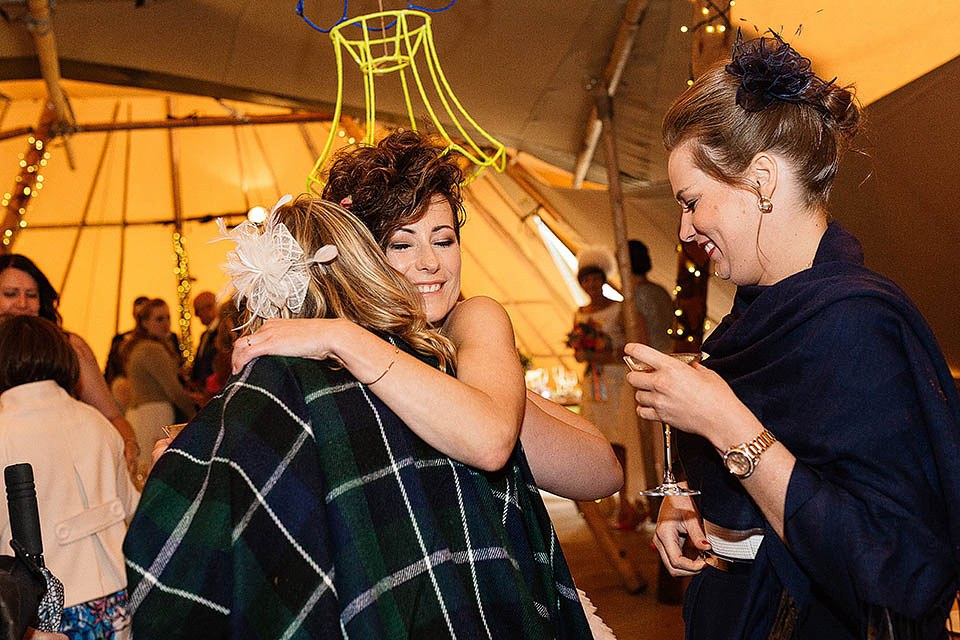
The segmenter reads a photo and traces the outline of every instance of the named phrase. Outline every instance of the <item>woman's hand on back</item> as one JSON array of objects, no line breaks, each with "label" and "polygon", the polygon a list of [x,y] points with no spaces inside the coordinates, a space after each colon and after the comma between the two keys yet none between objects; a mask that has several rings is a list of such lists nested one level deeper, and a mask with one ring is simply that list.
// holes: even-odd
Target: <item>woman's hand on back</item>
[{"label": "woman's hand on back", "polygon": [[269,319],[253,334],[238,338],[234,344],[232,359],[232,372],[237,373],[249,362],[255,358],[265,355],[272,355],[322,359],[329,357],[334,351],[335,334],[343,330],[345,324],[353,324],[346,320],[318,318],[314,319]]}]

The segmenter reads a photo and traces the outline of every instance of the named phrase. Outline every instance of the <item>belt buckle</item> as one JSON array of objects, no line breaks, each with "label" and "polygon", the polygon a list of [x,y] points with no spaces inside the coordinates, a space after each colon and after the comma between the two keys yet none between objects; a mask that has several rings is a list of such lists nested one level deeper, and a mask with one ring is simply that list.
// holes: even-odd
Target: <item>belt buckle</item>
[{"label": "belt buckle", "polygon": [[700,553],[707,565],[722,572],[732,574],[739,574],[748,573],[752,566],[753,561],[736,561],[721,557],[708,550]]}]

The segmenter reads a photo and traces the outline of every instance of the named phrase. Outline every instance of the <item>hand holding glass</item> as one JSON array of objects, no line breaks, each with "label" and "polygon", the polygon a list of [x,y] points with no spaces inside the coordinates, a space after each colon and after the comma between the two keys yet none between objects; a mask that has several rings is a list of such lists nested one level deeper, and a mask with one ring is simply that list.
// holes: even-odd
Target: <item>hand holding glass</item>
[{"label": "hand holding glass", "polygon": [[[676,482],[673,472],[672,437],[670,424],[661,423],[663,431],[665,461],[664,466],[663,479],[661,485],[653,489],[639,492],[643,495],[655,496],[699,495],[699,491],[683,487]],[[634,371],[653,371],[654,367],[631,356],[625,354],[624,359],[630,369]],[[699,362],[701,357],[699,353],[674,353],[668,355],[687,364]]]}]

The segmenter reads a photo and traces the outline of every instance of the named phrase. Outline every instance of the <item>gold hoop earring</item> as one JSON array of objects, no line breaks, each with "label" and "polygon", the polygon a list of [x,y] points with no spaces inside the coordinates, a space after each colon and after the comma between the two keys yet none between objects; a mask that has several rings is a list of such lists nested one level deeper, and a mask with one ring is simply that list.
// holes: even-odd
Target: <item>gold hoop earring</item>
[{"label": "gold hoop earring", "polygon": [[770,198],[760,195],[758,198],[758,202],[757,204],[759,211],[763,214],[770,214],[773,210],[773,204]]}]

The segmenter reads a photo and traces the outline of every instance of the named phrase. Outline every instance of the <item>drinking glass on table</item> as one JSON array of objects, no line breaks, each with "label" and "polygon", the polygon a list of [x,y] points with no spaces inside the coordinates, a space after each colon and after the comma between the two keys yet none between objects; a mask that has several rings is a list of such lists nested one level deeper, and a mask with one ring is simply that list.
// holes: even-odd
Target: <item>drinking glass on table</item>
[{"label": "drinking glass on table", "polygon": [[[664,444],[664,458],[665,456],[663,479],[660,485],[653,489],[641,491],[642,496],[663,496],[696,495],[700,494],[698,490],[686,488],[678,484],[673,473],[672,436],[670,425],[661,422]],[[629,368],[635,371],[651,371],[655,368],[626,354],[624,358]],[[687,364],[692,364],[700,361],[701,355],[697,353],[673,353],[668,355]]]}]

